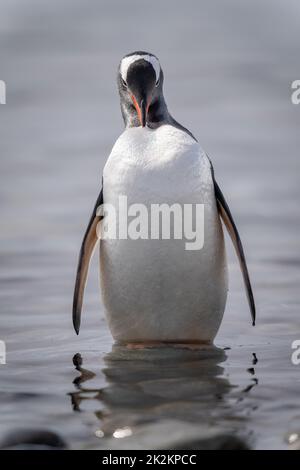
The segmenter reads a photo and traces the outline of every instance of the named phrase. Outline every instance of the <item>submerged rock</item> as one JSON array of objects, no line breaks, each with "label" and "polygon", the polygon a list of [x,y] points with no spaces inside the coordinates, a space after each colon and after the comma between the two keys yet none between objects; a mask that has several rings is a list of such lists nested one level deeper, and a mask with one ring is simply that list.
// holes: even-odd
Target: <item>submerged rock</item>
[{"label": "submerged rock", "polygon": [[24,429],[12,431],[5,436],[0,445],[0,449],[27,449],[25,450],[34,449],[46,449],[66,449],[67,446],[64,440],[57,434],[51,431],[35,429]]}]

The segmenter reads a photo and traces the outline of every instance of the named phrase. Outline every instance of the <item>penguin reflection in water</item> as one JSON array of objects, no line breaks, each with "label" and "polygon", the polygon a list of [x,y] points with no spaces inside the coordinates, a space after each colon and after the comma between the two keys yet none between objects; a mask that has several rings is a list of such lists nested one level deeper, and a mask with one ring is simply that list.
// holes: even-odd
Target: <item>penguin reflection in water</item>
[{"label": "penguin reflection in water", "polygon": [[189,251],[185,249],[185,240],[173,239],[110,239],[105,237],[100,240],[100,274],[102,295],[109,327],[115,340],[121,343],[212,343],[221,323],[226,303],[228,286],[226,257],[221,219],[229,233],[239,260],[249,304],[253,323],[255,323],[255,305],[242,244],[231,213],[214,175],[212,164],[191,132],[178,123],[168,112],[163,93],[163,72],[156,55],[144,52],[135,52],[124,57],[119,65],[118,82],[122,114],[126,128],[114,146],[103,170],[103,184],[81,245],[73,303],[73,322],[75,330],[79,333],[83,297],[90,260],[98,240],[97,225],[103,223],[98,208],[104,204],[112,205],[118,213],[118,199],[126,195],[128,204],[144,204],[147,208],[154,204],[202,204],[204,208],[204,244],[201,250]]}]

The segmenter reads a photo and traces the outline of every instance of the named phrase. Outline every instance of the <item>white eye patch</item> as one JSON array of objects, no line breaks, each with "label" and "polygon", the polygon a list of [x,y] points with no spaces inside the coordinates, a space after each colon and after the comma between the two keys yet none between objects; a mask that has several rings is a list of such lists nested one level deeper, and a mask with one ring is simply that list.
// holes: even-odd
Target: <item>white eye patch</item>
[{"label": "white eye patch", "polygon": [[134,62],[138,60],[143,59],[149,62],[152,66],[155,72],[156,76],[156,82],[159,78],[160,72],[160,65],[158,60],[155,56],[149,55],[130,55],[132,56],[125,57],[122,59],[120,67],[120,71],[122,78],[126,83],[127,79],[127,73],[129,68]]}]

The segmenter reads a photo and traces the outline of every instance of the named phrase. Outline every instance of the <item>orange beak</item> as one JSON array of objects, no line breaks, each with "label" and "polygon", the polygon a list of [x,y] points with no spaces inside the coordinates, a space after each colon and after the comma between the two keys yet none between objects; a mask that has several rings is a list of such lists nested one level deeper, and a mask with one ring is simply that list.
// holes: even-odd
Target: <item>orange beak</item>
[{"label": "orange beak", "polygon": [[137,113],[141,126],[144,127],[146,126],[148,110],[149,108],[149,102],[146,106],[145,100],[143,99],[141,100],[140,105],[134,95],[132,93],[131,98],[133,103],[137,112]]}]

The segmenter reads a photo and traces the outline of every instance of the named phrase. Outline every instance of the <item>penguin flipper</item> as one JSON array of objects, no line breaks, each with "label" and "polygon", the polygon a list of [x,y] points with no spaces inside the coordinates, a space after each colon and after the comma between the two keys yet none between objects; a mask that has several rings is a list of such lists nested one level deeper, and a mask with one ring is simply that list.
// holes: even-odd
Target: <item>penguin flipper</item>
[{"label": "penguin flipper", "polygon": [[256,310],[254,298],[248,270],[243,248],[241,240],[235,223],[229,207],[221,190],[215,179],[214,175],[214,171],[212,165],[211,166],[212,174],[218,210],[222,220],[227,229],[234,246],[239,262],[243,277],[246,292],[250,310],[252,319],[253,326],[255,325],[256,315]]},{"label": "penguin flipper", "polygon": [[83,239],[79,255],[73,301],[73,325],[77,335],[79,333],[81,318],[81,313],[83,301],[84,291],[86,283],[90,261],[97,243],[99,239],[97,235],[97,224],[102,218],[97,212],[98,207],[103,204],[103,190],[102,188],[98,197]]}]

